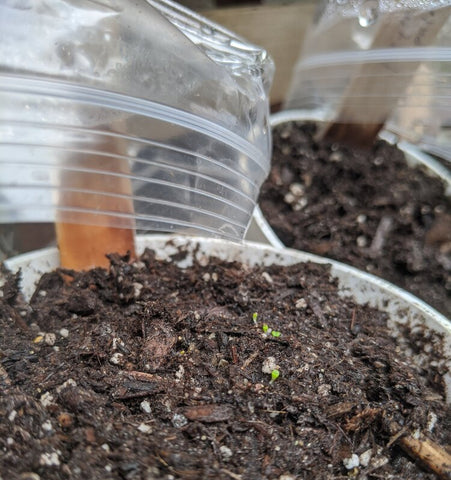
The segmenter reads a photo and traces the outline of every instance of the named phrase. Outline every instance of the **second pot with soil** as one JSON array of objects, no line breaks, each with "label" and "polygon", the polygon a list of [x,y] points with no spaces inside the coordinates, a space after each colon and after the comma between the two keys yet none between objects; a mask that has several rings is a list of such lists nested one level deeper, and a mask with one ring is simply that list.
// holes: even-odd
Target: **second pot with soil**
[{"label": "second pot with soil", "polygon": [[272,117],[274,151],[271,172],[263,186],[254,219],[266,238],[275,246],[285,246],[311,252],[347,263],[386,279],[417,295],[449,317],[451,313],[450,291],[451,285],[451,175],[445,167],[407,143],[392,144],[381,139],[368,151],[348,148],[344,146],[315,141],[316,126],[322,117],[316,112],[283,112]]}]

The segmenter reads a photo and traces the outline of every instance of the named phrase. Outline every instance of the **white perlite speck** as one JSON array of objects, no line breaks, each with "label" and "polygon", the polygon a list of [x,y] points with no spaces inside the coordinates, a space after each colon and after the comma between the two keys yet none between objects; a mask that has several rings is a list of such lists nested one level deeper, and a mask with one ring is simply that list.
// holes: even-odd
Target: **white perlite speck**
[{"label": "white perlite speck", "polygon": [[380,468],[388,463],[389,461],[388,457],[384,456],[374,458],[371,462],[371,468],[376,469]]},{"label": "white perlite speck", "polygon": [[329,156],[329,160],[332,162],[341,162],[343,159],[343,155],[339,152],[334,152]]},{"label": "white perlite speck", "polygon": [[51,422],[48,420],[47,420],[41,426],[44,431],[51,432],[53,429]]},{"label": "white perlite speck", "polygon": [[141,432],[144,433],[151,433],[152,431],[152,427],[143,423],[141,423],[138,427],[137,429]]},{"label": "white perlite speck", "polygon": [[322,397],[328,396],[329,395],[332,388],[331,385],[327,384],[322,384],[318,386],[317,391],[318,395]]},{"label": "white perlite speck", "polygon": [[299,183],[292,183],[289,187],[290,192],[296,197],[299,197],[304,195],[305,191],[305,189],[303,185]]},{"label": "white perlite speck", "polygon": [[53,333],[45,333],[44,336],[44,341],[47,345],[52,346],[56,343],[56,335]]},{"label": "white perlite speck", "polygon": [[188,424],[188,419],[182,414],[175,413],[172,418],[172,423],[175,428],[181,428]]},{"label": "white perlite speck", "polygon": [[228,447],[224,445],[222,445],[219,449],[222,456],[224,460],[230,459],[233,455],[233,454],[232,450]]},{"label": "white perlite speck", "polygon": [[356,242],[357,246],[362,248],[367,246],[368,241],[366,237],[363,235],[361,235],[357,237]]},{"label": "white perlite speck", "polygon": [[78,386],[77,385],[76,381],[70,378],[67,380],[62,384],[56,388],[56,392],[59,393],[60,393],[67,388],[74,387]]},{"label": "white perlite speck", "polygon": [[68,338],[69,336],[69,330],[65,328],[61,328],[59,332],[60,336],[62,336],[64,338]]},{"label": "white perlite speck", "polygon": [[372,451],[373,450],[369,449],[367,450],[361,454],[360,453],[359,459],[360,463],[363,467],[367,467],[369,464],[372,457]]},{"label": "white perlite speck", "polygon": [[295,202],[296,201],[296,197],[290,192],[288,192],[284,197],[284,201],[289,204],[291,204]]},{"label": "white perlite speck", "polygon": [[60,461],[57,452],[52,452],[50,453],[45,453],[41,454],[39,462],[41,466],[58,466],[60,465]]},{"label": "white perlite speck", "polygon": [[54,398],[50,392],[45,392],[40,398],[40,402],[43,407],[47,407],[53,404],[54,402]]},{"label": "white perlite speck", "polygon": [[138,282],[134,282],[133,284],[134,292],[134,297],[137,298],[139,297],[143,288],[143,286],[142,284]]},{"label": "white perlite speck", "polygon": [[279,368],[274,357],[268,357],[263,361],[262,368],[262,372],[267,374],[271,374],[272,371]]},{"label": "white perlite speck", "polygon": [[273,279],[272,278],[268,272],[264,272],[263,271],[262,276],[267,283],[271,284],[273,283]]},{"label": "white perlite speck", "polygon": [[295,308],[301,310],[301,309],[305,309],[307,307],[307,303],[305,299],[303,298],[301,298],[297,300],[295,304]]},{"label": "white perlite speck", "polygon": [[151,407],[149,401],[145,400],[140,403],[140,409],[145,413],[150,414],[151,412]]},{"label": "white perlite speck", "polygon": [[427,427],[428,431],[431,432],[433,431],[438,419],[436,414],[433,412],[429,412],[427,420],[428,420]]},{"label": "white perlite speck", "polygon": [[358,455],[356,454],[352,454],[351,457],[347,458],[346,457],[343,461],[343,464],[347,470],[351,470],[360,465],[360,460]]},{"label": "white perlite speck", "polygon": [[183,378],[185,373],[185,369],[184,369],[183,365],[179,365],[178,369],[175,374],[176,380],[178,382]]},{"label": "white perlite speck", "polygon": [[8,420],[11,422],[15,422],[14,421],[17,415],[17,411],[16,410],[12,410],[8,416]]},{"label": "white perlite speck", "polygon": [[124,356],[122,353],[118,352],[115,352],[110,358],[110,363],[115,365],[119,365],[123,362]]}]

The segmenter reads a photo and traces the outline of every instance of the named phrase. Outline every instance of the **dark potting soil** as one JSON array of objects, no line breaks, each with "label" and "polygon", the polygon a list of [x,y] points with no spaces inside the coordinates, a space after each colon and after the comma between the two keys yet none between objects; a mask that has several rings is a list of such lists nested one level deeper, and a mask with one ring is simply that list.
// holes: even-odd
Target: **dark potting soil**
[{"label": "dark potting soil", "polygon": [[264,215],[280,239],[286,246],[314,253],[344,262],[389,280],[424,300],[447,316],[451,318],[451,202],[446,196],[443,181],[429,176],[420,168],[409,168],[401,151],[383,141],[379,141],[368,151],[315,141],[316,125],[292,122],[275,127],[273,131],[274,153],[271,173],[262,188],[259,202]]},{"label": "dark potting soil", "polygon": [[[340,296],[326,266],[303,264],[287,267],[252,267],[211,259],[206,267],[197,263],[183,270],[173,264],[156,260],[152,251],[146,251],[138,263],[113,255],[110,271],[97,269],[84,273],[57,271],[43,275],[29,304],[24,303],[18,291],[19,276],[9,275],[0,295],[0,477],[6,479],[39,480],[66,479],[276,479],[283,480],[306,479],[437,479],[401,449],[401,440],[417,431],[444,446],[451,443],[450,409],[445,404],[442,377],[445,370],[442,339],[417,327],[403,327],[407,337],[397,343],[388,333],[385,314]],[[415,367],[406,352],[417,358]]]}]

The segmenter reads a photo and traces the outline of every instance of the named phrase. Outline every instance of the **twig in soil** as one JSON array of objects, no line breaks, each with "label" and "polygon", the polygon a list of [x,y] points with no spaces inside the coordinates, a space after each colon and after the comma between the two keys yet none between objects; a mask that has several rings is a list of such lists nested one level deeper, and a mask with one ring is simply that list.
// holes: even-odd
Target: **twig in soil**
[{"label": "twig in soil", "polygon": [[15,312],[12,315],[16,324],[23,332],[27,332],[30,330],[28,326],[21,316]]},{"label": "twig in soil", "polygon": [[0,364],[0,387],[4,387],[5,386],[7,387],[11,385],[11,381],[5,369]]},{"label": "twig in soil", "polygon": [[355,321],[356,317],[356,309],[354,308],[352,312],[352,315],[350,327],[351,332],[355,331],[354,330]]},{"label": "twig in soil", "polygon": [[152,383],[156,382],[160,382],[162,379],[160,376],[144,372],[136,371],[130,371],[126,373],[136,380],[140,380],[139,381]]},{"label": "twig in soil", "polygon": [[232,345],[231,348],[231,352],[232,360],[233,364],[237,364],[238,363],[238,359],[237,350],[235,345]]},{"label": "twig in soil", "polygon": [[389,442],[387,443],[386,448],[390,448],[393,444],[397,442],[398,439],[400,439],[400,437],[406,434],[408,430],[408,428],[407,426],[403,426],[405,427],[399,429],[399,430],[396,434],[392,436]]},{"label": "twig in soil", "polygon": [[310,300],[309,302],[310,306],[314,313],[317,318],[319,324],[322,329],[323,327],[323,329],[327,327],[327,321],[318,302],[314,301],[315,300]]},{"label": "twig in soil", "polygon": [[268,438],[271,437],[271,432],[269,432],[264,423],[260,421],[256,420],[257,421],[249,421],[245,422],[252,427],[264,436]]},{"label": "twig in soil", "polygon": [[258,356],[259,352],[257,352],[259,351],[255,352],[251,355],[244,361],[242,367],[241,365],[241,370],[245,370],[253,361]]},{"label": "twig in soil", "polygon": [[380,221],[371,244],[369,249],[369,253],[372,258],[375,258],[380,256],[388,234],[392,228],[393,220],[390,216],[383,216]]},{"label": "twig in soil", "polygon": [[139,392],[135,392],[127,393],[122,395],[114,396],[114,400],[125,401],[130,400],[143,398],[149,396],[151,392],[147,391],[137,391]]},{"label": "twig in soil", "polygon": [[[437,475],[442,480],[451,480],[451,455],[443,448],[428,438],[421,434],[419,438],[416,438],[412,435],[404,432],[396,422],[389,423],[389,431],[394,435],[390,444],[395,443],[399,445],[410,457],[421,462],[426,467]],[[401,435],[398,434],[401,430]]]},{"label": "twig in soil", "polygon": [[220,471],[235,480],[242,480],[242,476],[234,473],[224,468],[223,467]]}]

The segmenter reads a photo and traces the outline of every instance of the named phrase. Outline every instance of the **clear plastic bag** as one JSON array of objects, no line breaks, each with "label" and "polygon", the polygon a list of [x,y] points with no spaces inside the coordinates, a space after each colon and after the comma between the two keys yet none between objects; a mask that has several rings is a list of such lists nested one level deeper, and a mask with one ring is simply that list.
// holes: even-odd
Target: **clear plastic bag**
[{"label": "clear plastic bag", "polygon": [[159,231],[201,234],[239,240],[245,235],[261,184],[269,171],[270,149],[268,92],[275,67],[266,52],[190,11],[167,0],[3,0],[0,9],[0,224],[55,221],[132,228],[142,232]]},{"label": "clear plastic bag", "polygon": [[[445,139],[451,120],[451,2],[407,0],[396,2],[381,0],[336,0],[322,3],[314,22],[306,37],[302,53],[297,63],[290,88],[284,105],[284,109],[321,109],[325,117],[335,121],[367,123],[386,123],[387,127],[406,139],[429,149],[440,146],[442,158],[450,157],[451,138]],[[343,97],[351,107],[353,119],[346,118],[342,110]]]}]

